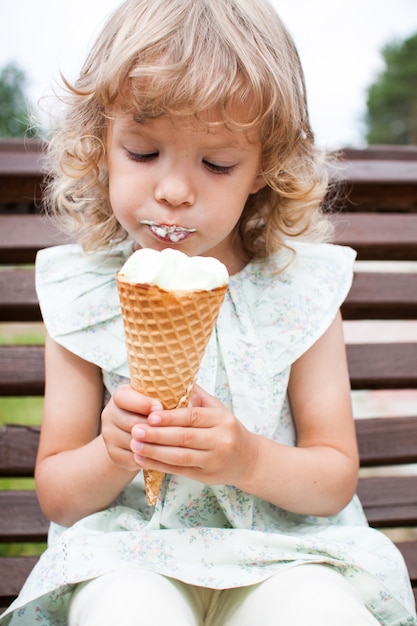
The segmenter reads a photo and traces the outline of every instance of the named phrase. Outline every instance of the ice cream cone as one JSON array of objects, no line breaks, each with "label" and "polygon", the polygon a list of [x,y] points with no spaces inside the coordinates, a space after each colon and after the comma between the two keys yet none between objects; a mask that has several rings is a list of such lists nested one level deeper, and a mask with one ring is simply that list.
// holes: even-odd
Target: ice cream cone
[{"label": "ice cream cone", "polygon": [[[133,283],[118,274],[117,281],[125,332],[128,362],[132,386],[135,390],[159,400],[165,409],[187,406],[200,364],[219,312],[227,287],[223,285],[214,289],[189,291],[183,290],[167,291],[155,285]],[[145,482],[148,504],[155,504],[164,475],[162,472],[145,471]]]}]

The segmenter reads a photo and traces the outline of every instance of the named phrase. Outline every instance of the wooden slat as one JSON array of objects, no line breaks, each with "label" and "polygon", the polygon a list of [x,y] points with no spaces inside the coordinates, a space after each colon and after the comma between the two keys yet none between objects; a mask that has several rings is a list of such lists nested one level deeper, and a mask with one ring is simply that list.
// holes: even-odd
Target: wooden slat
[{"label": "wooden slat", "polygon": [[348,181],[352,186],[359,183],[370,185],[378,184],[384,189],[389,186],[399,186],[403,184],[408,184],[413,186],[417,192],[417,159],[364,159],[358,158],[337,161],[334,167],[330,166],[331,178],[337,181]]},{"label": "wooden slat", "polygon": [[370,525],[378,527],[394,527],[413,526],[417,525],[417,476],[391,476],[389,477],[372,477],[359,480],[358,490],[358,494]]},{"label": "wooden slat", "polygon": [[347,353],[352,389],[373,389],[380,388],[384,389],[417,388],[417,343],[388,343],[386,344],[369,344],[347,345]]},{"label": "wooden slat", "polygon": [[67,238],[63,235],[57,232],[56,228],[50,220],[44,216],[36,215],[25,215],[0,215],[0,263],[7,264],[27,264],[34,263],[37,251],[40,249],[66,242]]},{"label": "wooden slat", "polygon": [[35,491],[28,491],[20,490],[18,491],[0,491],[0,508],[1,512],[0,521],[0,542],[42,542],[46,540],[49,523],[41,511],[38,502]]},{"label": "wooden slat", "polygon": [[[364,260],[417,260],[417,214],[373,214],[339,213],[331,216],[335,226],[335,235],[336,243],[350,246],[358,251],[358,258]],[[6,264],[33,263],[38,249],[67,242],[68,238],[56,230],[51,221],[41,215],[0,215],[0,263]]]},{"label": "wooden slat", "polygon": [[407,541],[403,542],[399,542],[396,544],[403,556],[406,562],[408,569],[410,578],[413,584],[413,586],[417,586],[417,542],[411,541]]},{"label": "wooden slat", "polygon": [[342,212],[331,216],[333,222],[335,226],[335,239],[337,243],[350,246],[357,250],[359,260],[417,260],[417,214],[412,213],[408,214],[391,213],[372,214],[359,214]]},{"label": "wooden slat", "polygon": [[7,425],[0,428],[0,476],[12,477],[29,476],[33,476],[35,463],[39,440],[39,427],[21,426],[23,425]]},{"label": "wooden slat", "polygon": [[[417,319],[417,273],[360,273],[355,274],[351,291],[342,307],[343,316],[345,320],[369,319]],[[40,321],[41,317],[35,289],[34,271],[30,269],[26,270],[19,269],[0,272],[0,321]]]},{"label": "wooden slat", "polygon": [[403,273],[357,272],[354,277],[352,287],[342,308],[343,318],[347,320],[370,319],[417,319],[417,273]]},{"label": "wooden slat", "polygon": [[32,204],[34,208],[40,201],[42,194],[41,188],[43,179],[41,171],[42,151],[45,145],[43,141],[35,140],[3,139],[0,142],[0,204],[15,203],[15,204],[26,203]]},{"label": "wooden slat", "polygon": [[0,346],[0,372],[2,372],[0,380],[0,396],[4,396],[43,395],[44,389],[44,346],[17,346]]},{"label": "wooden slat", "polygon": [[[415,416],[357,419],[355,423],[359,447],[361,466],[390,465],[396,464],[417,463],[417,412]],[[0,428],[0,476],[32,476],[36,457],[39,438],[39,427],[8,425]]]},{"label": "wooden slat", "polygon": [[34,270],[27,270],[20,269],[12,270],[0,271],[0,322],[24,322],[41,321],[41,316],[38,301],[35,289],[35,279]]},{"label": "wooden slat", "polygon": [[14,600],[37,561],[39,557],[27,557],[4,557],[0,558],[0,605],[3,610]]},{"label": "wooden slat", "polygon": [[[417,463],[417,413],[416,416],[357,419],[355,423],[362,466]],[[9,425],[0,428],[0,476],[29,476],[33,475],[39,437],[39,427]]]},{"label": "wooden slat", "polygon": [[389,465],[398,464],[417,463],[417,405],[416,408],[416,416],[357,419],[355,423],[361,462],[361,466]]},{"label": "wooden slat", "polygon": [[16,176],[16,177],[28,175],[33,176],[41,176],[42,155],[47,144],[41,140],[33,139],[6,139],[2,138],[0,142],[0,176]]},{"label": "wooden slat", "polygon": [[[351,246],[358,251],[358,258],[364,260],[417,260],[417,214],[373,214],[339,213],[331,216],[331,220],[334,222],[336,243]],[[38,249],[67,242],[68,238],[57,231],[51,220],[39,215],[0,215],[0,263],[6,264],[33,263]]]},{"label": "wooden slat", "polygon": [[411,145],[377,145],[369,145],[365,148],[344,148],[339,155],[339,158],[355,161],[371,160],[374,161],[417,161],[417,146]]},{"label": "wooden slat", "polygon": [[[347,351],[352,389],[369,389],[382,388],[387,389],[410,388],[417,388],[417,343],[402,343],[394,344],[369,344],[347,345]],[[0,395],[42,395],[44,387],[44,369],[43,346],[0,346],[0,370],[2,374],[0,381]]]}]

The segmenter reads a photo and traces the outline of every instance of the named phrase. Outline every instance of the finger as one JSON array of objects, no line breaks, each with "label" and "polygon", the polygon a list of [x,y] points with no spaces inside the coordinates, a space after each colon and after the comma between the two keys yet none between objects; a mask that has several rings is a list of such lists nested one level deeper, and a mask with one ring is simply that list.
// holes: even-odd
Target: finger
[{"label": "finger", "polygon": [[137,414],[148,415],[151,411],[160,410],[163,408],[161,404],[157,399],[146,396],[133,389],[130,385],[120,385],[113,394],[113,400],[118,408]]},{"label": "finger", "polygon": [[195,406],[207,407],[218,408],[223,407],[223,403],[213,396],[209,394],[199,386],[195,385],[192,392],[190,400],[190,405]]},{"label": "finger", "polygon": [[192,468],[201,470],[201,467],[205,464],[204,460],[207,455],[205,451],[191,449],[189,448],[175,447],[155,446],[151,444],[143,444],[139,452],[135,451],[132,446],[134,460],[140,467],[148,469],[156,469],[168,473],[179,473],[183,470]]},{"label": "finger", "polygon": [[155,427],[147,428],[140,425],[135,425],[132,429],[132,438],[130,444],[131,449],[135,452],[154,457],[154,449],[156,446],[161,447],[184,448],[192,450],[207,450],[212,448],[216,443],[216,437],[213,429],[196,429],[180,427],[165,427],[161,428]]},{"label": "finger", "polygon": [[221,418],[219,410],[207,410],[207,407],[193,406],[183,409],[177,409],[162,411],[156,410],[150,413],[147,421],[150,426],[177,426],[191,428],[211,428],[217,425]]}]

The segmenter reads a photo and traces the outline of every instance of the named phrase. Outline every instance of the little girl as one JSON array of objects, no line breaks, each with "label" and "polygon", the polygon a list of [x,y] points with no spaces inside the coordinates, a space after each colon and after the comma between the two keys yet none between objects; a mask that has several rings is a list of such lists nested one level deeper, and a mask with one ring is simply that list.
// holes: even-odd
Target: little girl
[{"label": "little girl", "polygon": [[[306,626],[416,626],[417,620],[406,568],[397,549],[383,534],[369,528],[355,493],[359,465],[339,307],[350,289],[354,251],[330,244],[330,227],[321,209],[327,186],[325,167],[316,150],[308,118],[303,76],[296,50],[283,25],[265,0],[128,0],[116,10],[96,42],[74,87],[69,85],[66,110],[50,143],[48,205],[76,237],[79,243],[42,251],[37,258],[37,288],[47,330],[45,406],[36,472],[37,489],[42,509],[52,521],[48,547],[13,606],[0,619],[0,625],[170,626]],[[129,386],[123,330],[115,276],[133,250],[145,247],[160,250],[170,246],[187,254],[217,257],[231,274],[228,292],[204,357],[189,408],[164,411],[156,398],[145,397]],[[156,506],[148,507],[144,492],[143,467],[166,473]]]}]

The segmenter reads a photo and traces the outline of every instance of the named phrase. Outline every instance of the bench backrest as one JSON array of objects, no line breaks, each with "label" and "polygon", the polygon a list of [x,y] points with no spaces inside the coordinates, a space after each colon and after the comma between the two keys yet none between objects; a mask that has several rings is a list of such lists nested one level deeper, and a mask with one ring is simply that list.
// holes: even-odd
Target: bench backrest
[{"label": "bench backrest", "polygon": [[[410,328],[410,338],[375,337],[375,329],[371,331],[369,341],[350,341],[347,332],[347,352],[353,393],[364,393],[366,397],[381,394],[381,404],[369,415],[356,420],[362,467],[358,490],[370,524],[391,532],[405,556],[413,585],[417,586],[417,473],[413,464],[417,463],[417,301],[417,275],[414,264],[417,260],[417,149],[377,148],[346,151],[341,162],[332,167],[332,176],[344,181],[344,193],[337,212],[332,216],[336,227],[336,241],[357,249],[359,262],[352,288],[342,311],[348,325],[360,325],[401,322],[401,328]],[[42,143],[38,142],[0,141],[0,324],[5,328],[16,323],[39,322],[41,318],[35,292],[33,264],[37,250],[64,240],[38,211],[42,178],[40,168]],[[4,489],[0,490],[0,608],[5,606],[16,596],[37,556],[1,556],[3,545],[45,542],[48,523],[40,511],[34,490]],[[0,396],[42,396],[44,387],[44,357],[42,345],[7,345],[0,345]],[[0,428],[0,477],[32,477],[39,434],[37,426],[7,425],[7,418]],[[416,399],[415,407],[401,415],[399,398],[405,395]],[[387,412],[387,396],[393,405],[392,413]],[[388,262],[396,262],[395,272],[389,271],[393,267]]]}]

